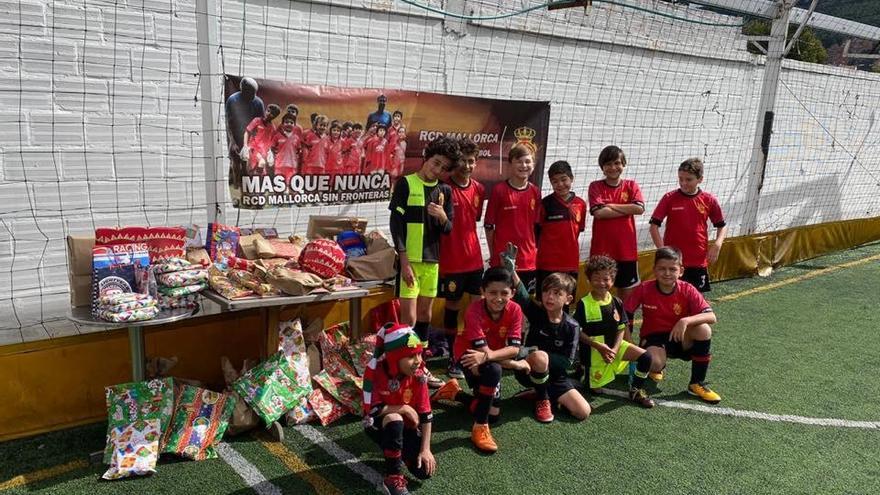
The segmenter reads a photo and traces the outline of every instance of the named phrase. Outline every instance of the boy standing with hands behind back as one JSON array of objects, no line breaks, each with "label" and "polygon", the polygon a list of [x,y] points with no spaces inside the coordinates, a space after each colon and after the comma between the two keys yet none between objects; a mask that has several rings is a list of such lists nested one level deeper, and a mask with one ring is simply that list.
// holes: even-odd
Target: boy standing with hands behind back
[{"label": "boy standing with hands behind back", "polygon": [[[698,158],[690,158],[682,163],[678,169],[679,189],[666,193],[661,199],[650,218],[650,235],[656,247],[669,246],[681,250],[684,269],[682,280],[689,282],[701,292],[707,292],[711,290],[707,266],[716,261],[727,233],[727,229],[722,210],[715,196],[700,189],[699,185],[703,180],[703,162]],[[716,239],[710,246],[708,242],[707,219],[711,221],[716,230]],[[661,240],[660,227],[664,219],[667,219],[667,225]]]},{"label": "boy standing with hands behind back", "polygon": [[519,277],[532,294],[535,290],[536,265],[537,249],[535,227],[538,221],[541,198],[539,189],[528,181],[535,168],[535,155],[533,147],[522,144],[515,144],[508,153],[508,179],[494,186],[489,197],[484,221],[484,225],[490,257],[490,266],[501,266],[500,253],[506,249],[508,242],[518,246],[516,265]]}]

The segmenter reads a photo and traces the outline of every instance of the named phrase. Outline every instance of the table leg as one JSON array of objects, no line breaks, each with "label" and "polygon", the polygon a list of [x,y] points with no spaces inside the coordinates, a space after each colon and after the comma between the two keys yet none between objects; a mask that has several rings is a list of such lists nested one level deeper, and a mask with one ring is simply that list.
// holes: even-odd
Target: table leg
[{"label": "table leg", "polygon": [[359,339],[361,335],[361,320],[362,316],[361,309],[362,311],[361,299],[360,297],[356,297],[349,300],[349,321],[352,338]]},{"label": "table leg", "polygon": [[145,380],[145,354],[143,328],[139,326],[130,326],[128,329],[130,349],[130,355],[132,362],[132,379],[135,383]]}]

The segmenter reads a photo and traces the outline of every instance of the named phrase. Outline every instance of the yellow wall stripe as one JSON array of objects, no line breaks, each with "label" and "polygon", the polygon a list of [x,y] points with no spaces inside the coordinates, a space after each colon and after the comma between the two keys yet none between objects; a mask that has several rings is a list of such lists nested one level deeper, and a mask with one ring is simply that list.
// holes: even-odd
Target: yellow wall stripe
[{"label": "yellow wall stripe", "polygon": [[270,453],[283,462],[288,469],[293,473],[299,476],[309,483],[315,490],[318,495],[340,495],[343,493],[327,480],[318,474],[299,457],[285,446],[280,443],[260,440],[262,444]]},{"label": "yellow wall stripe", "polygon": [[84,459],[82,459],[55,466],[16,476],[6,481],[0,483],[0,490],[6,490],[18,487],[53,477],[78,469],[88,467],[88,462]]}]

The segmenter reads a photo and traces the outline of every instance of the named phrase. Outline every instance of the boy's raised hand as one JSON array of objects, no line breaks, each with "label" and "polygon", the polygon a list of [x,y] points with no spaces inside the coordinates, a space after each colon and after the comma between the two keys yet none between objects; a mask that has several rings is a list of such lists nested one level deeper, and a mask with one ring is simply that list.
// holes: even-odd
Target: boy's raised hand
[{"label": "boy's raised hand", "polygon": [[508,242],[506,247],[499,255],[501,263],[504,267],[512,272],[516,272],[516,260],[518,253],[518,247],[512,243]]}]

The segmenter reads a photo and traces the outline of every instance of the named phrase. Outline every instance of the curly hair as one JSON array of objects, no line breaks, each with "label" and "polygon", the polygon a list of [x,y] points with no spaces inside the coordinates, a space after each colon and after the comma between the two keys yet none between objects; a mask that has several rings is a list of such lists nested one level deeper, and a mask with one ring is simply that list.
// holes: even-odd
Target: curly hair
[{"label": "curly hair", "polygon": [[479,148],[477,144],[471,139],[467,137],[461,137],[458,142],[459,148],[461,153],[464,157],[477,154],[479,152]]},{"label": "curly hair", "polygon": [[440,136],[429,142],[424,151],[424,160],[428,160],[435,155],[440,155],[448,158],[453,165],[457,164],[461,158],[461,152],[457,140],[451,138],[446,136]]},{"label": "curly hair", "polygon": [[585,267],[585,272],[588,278],[594,274],[603,271],[610,271],[613,278],[617,272],[617,264],[615,260],[607,256],[601,255],[596,255],[590,257]]}]

